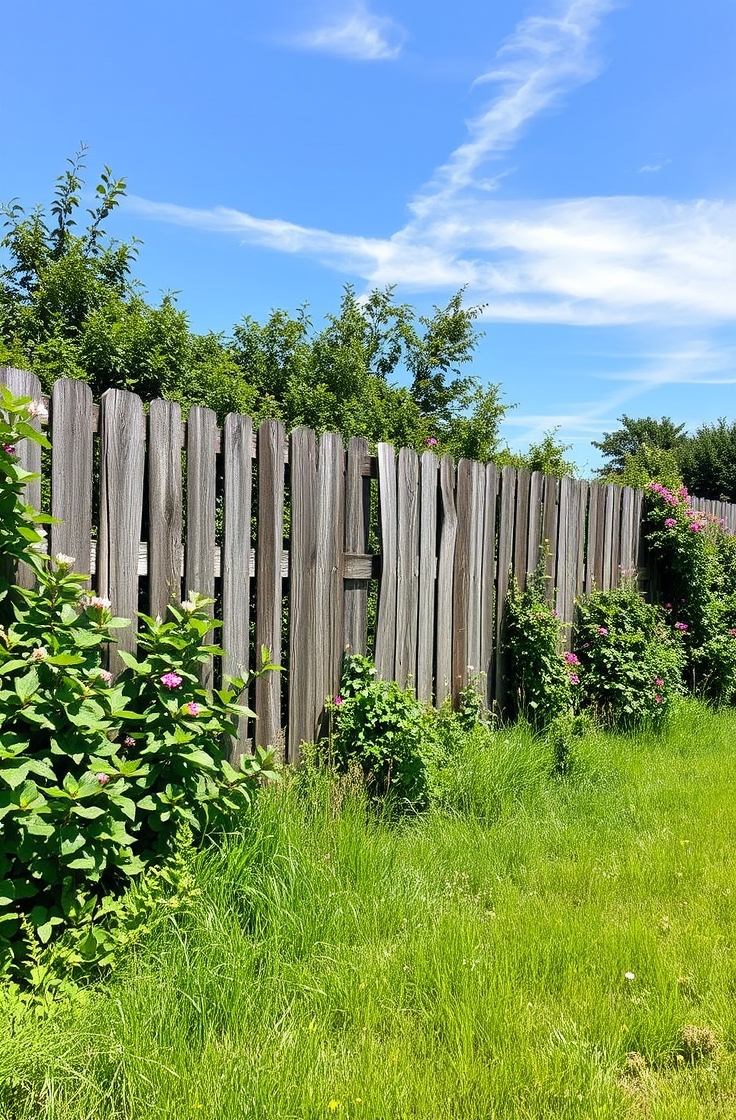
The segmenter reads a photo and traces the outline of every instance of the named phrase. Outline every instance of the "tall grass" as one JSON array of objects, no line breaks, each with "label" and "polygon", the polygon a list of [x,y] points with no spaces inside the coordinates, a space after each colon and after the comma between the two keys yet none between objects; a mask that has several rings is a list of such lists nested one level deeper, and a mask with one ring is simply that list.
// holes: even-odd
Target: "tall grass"
[{"label": "tall grass", "polygon": [[589,736],[577,742],[569,776],[555,777],[551,748],[522,729],[468,735],[441,787],[442,808],[399,824],[369,816],[358,784],[310,772],[267,793],[238,833],[193,859],[200,893],[191,915],[164,923],[123,960],[111,979],[80,1004],[49,1019],[0,1022],[0,1115],[5,1120],[246,1120],[306,1120],[333,1116],[358,1120],[592,1120],[627,1117],[660,1120],[725,1120],[736,1116],[736,880],[735,717],[687,703],[663,735]]}]

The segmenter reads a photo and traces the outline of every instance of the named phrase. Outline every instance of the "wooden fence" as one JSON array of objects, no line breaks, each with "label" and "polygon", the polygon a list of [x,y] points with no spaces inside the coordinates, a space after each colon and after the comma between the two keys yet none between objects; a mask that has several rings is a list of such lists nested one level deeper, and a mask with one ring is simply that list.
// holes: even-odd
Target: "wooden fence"
[{"label": "wooden fence", "polygon": [[[50,401],[50,512],[62,522],[50,527],[50,552],[75,556],[77,570],[91,573],[91,587],[112,601],[116,614],[134,619],[137,609],[164,616],[168,603],[194,590],[215,599],[226,657],[223,672],[235,675],[252,667],[262,645],[289,671],[259,677],[251,700],[258,715],[254,730],[243,721],[242,738],[281,745],[288,762],[298,762],[300,743],[313,740],[321,731],[325,698],[338,692],[343,651],[373,652],[379,676],[413,686],[421,699],[439,704],[481,673],[488,702],[504,708],[503,605],[511,578],[523,586],[544,553],[551,597],[563,622],[572,623],[575,597],[586,591],[617,585],[622,571],[637,570],[642,493],[628,488],[467,461],[380,444],[372,457],[365,439],[351,439],[346,450],[339,435],[298,428],[288,436],[279,421],[263,421],[255,432],[249,417],[229,415],[220,431],[213,411],[195,406],[183,424],[178,405],[157,399],[147,409],[135,394],[110,389],[96,407],[87,384],[66,379],[55,383]],[[31,373],[4,368],[0,377],[15,394],[39,398],[41,386]],[[736,531],[736,506],[692,502],[724,519]],[[41,470],[41,449],[24,444],[20,452],[28,470]],[[368,552],[372,508],[379,531],[379,555]],[[120,648],[135,651],[135,626],[118,632]],[[28,501],[40,506],[41,483],[30,483]],[[375,618],[369,627],[369,601],[376,603]],[[212,666],[204,671],[204,684],[213,683]],[[111,669],[122,668],[113,654]]]}]

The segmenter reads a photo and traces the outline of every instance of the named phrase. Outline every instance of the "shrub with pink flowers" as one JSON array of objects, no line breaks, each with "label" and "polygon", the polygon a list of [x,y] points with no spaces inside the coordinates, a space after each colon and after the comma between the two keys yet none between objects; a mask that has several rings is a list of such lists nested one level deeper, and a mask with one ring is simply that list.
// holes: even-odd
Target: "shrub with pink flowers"
[{"label": "shrub with pink flowers", "polygon": [[673,489],[653,481],[648,488],[645,510],[645,541],[658,578],[658,595],[665,608],[668,620],[682,638],[686,659],[685,680],[692,690],[717,703],[733,703],[736,698],[736,644],[728,632],[736,627],[736,541],[719,518],[693,508],[689,494],[684,487]]},{"label": "shrub with pink flowers", "polygon": [[632,581],[625,581],[621,587],[607,591],[596,591],[578,602],[575,632],[575,643],[580,662],[580,706],[593,712],[604,725],[619,728],[632,728],[644,722],[661,723],[667,715],[674,697],[683,690],[682,677],[684,659],[683,644],[672,631],[661,608],[646,602]]},{"label": "shrub with pink flowers", "polygon": [[[237,717],[248,712],[237,703],[245,682],[239,679],[212,692],[200,686],[201,664],[222,654],[206,640],[214,624],[205,611],[209,601],[193,595],[185,610],[172,608],[168,621],[141,616],[137,658],[120,652],[127,668],[115,679],[105,663],[117,631],[130,623],[115,616],[109,600],[85,592],[86,576],[74,573],[72,556],[46,556],[36,514],[22,502],[22,488],[30,476],[21,467],[14,448],[25,438],[47,446],[46,439],[32,428],[32,401],[12,398],[0,385],[0,550],[6,560],[24,562],[37,577],[31,591],[6,582],[0,586],[0,795],[0,972],[23,980],[39,950],[67,929],[78,931],[73,963],[100,960],[107,953],[108,935],[100,916],[110,918],[110,903],[137,875],[170,856],[182,825],[196,839],[223,826],[254,797],[261,777],[273,775],[273,755],[263,750],[233,766],[228,759]],[[261,672],[274,669],[266,658]]]}]

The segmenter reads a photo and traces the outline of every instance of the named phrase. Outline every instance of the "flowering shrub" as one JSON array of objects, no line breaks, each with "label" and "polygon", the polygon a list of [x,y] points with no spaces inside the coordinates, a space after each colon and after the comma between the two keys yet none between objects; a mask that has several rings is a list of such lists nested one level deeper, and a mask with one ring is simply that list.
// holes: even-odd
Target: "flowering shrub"
[{"label": "flowering shrub", "polygon": [[577,603],[576,644],[579,658],[581,685],[581,706],[592,710],[605,725],[616,727],[633,727],[645,721],[660,723],[667,714],[674,696],[682,690],[683,647],[666,623],[662,610],[644,600],[633,582],[625,582],[621,587],[607,591],[596,591]]},{"label": "flowering shrub", "polygon": [[332,725],[331,750],[334,762],[340,771],[347,771],[353,759],[360,764],[369,794],[374,803],[386,802],[395,809],[422,810],[428,803],[427,757],[433,748],[434,733],[430,714],[409,689],[402,689],[395,682],[376,679],[374,666],[368,658],[358,655],[345,658],[340,693],[327,703]]},{"label": "flowering shrub", "polygon": [[[259,750],[236,768],[227,760],[236,717],[249,711],[236,703],[244,681],[210,692],[200,687],[197,672],[200,663],[223,652],[203,642],[214,624],[204,611],[209,601],[194,595],[165,622],[142,615],[138,659],[121,652],[127,668],[116,681],[103,665],[103,652],[127,620],[114,617],[109,600],[83,593],[84,576],[71,572],[72,557],[48,558],[32,547],[42,542],[32,512],[21,503],[21,488],[28,475],[20,469],[13,449],[22,438],[47,442],[29,426],[30,402],[13,399],[4,391],[0,411],[0,543],[6,555],[29,564],[38,576],[34,590],[5,586],[1,593],[13,613],[0,635],[0,971],[22,977],[35,940],[45,944],[67,926],[90,925],[82,951],[91,961],[100,948],[92,919],[104,910],[103,898],[119,893],[130,879],[171,853],[178,828],[186,824],[196,839],[219,826],[254,797],[260,777],[273,776],[272,754]],[[265,658],[261,672],[275,668]]]},{"label": "flowering shrub", "polygon": [[580,682],[578,671],[579,661],[574,653],[560,654],[562,625],[546,597],[544,567],[541,563],[536,573],[529,577],[526,588],[520,592],[515,580],[510,589],[507,600],[505,629],[507,656],[507,679],[515,699],[516,709],[536,728],[545,728],[563,713],[572,709],[574,696]]},{"label": "flowering shrub", "polygon": [[736,541],[727,531],[723,522],[715,516],[692,509],[688,493],[683,486],[674,491],[654,481],[649,487],[645,512],[647,545],[658,570],[661,583],[660,593],[669,620],[682,637],[686,658],[688,683],[696,691],[715,702],[730,703],[736,698],[736,632],[736,594]]}]

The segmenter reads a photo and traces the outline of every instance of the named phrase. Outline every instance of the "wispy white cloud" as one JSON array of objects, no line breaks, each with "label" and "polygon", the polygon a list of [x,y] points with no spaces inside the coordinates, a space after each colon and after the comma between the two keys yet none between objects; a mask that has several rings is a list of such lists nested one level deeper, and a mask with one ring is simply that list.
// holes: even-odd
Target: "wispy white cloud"
[{"label": "wispy white cloud", "polygon": [[[484,166],[490,158],[510,148],[534,117],[555,107],[570,90],[599,73],[593,40],[601,18],[612,7],[611,0],[568,0],[557,15],[525,18],[501,47],[494,63],[475,85],[495,84],[500,91],[468,125],[469,140],[457,147],[411,204],[409,221],[389,238],[371,238],[312,228],[279,219],[264,219],[232,209],[201,210],[131,198],[129,205],[151,218],[238,235],[245,242],[284,252],[304,254],[374,285],[397,283],[418,290],[456,289],[465,284],[473,301],[485,303],[484,317],[497,320],[595,325],[652,321],[714,323],[736,317],[736,205],[712,201],[681,202],[640,196],[506,202],[490,197]],[[375,19],[362,8],[351,10],[359,21]]]},{"label": "wispy white cloud", "polygon": [[660,171],[671,162],[671,159],[667,159],[659,163],[651,164],[646,164],[638,169],[638,173],[655,173]]},{"label": "wispy white cloud", "polygon": [[389,60],[397,58],[401,51],[406,36],[403,28],[392,19],[374,14],[362,3],[354,3],[334,21],[291,38],[291,44],[302,49],[317,51],[351,59],[366,61]]}]

